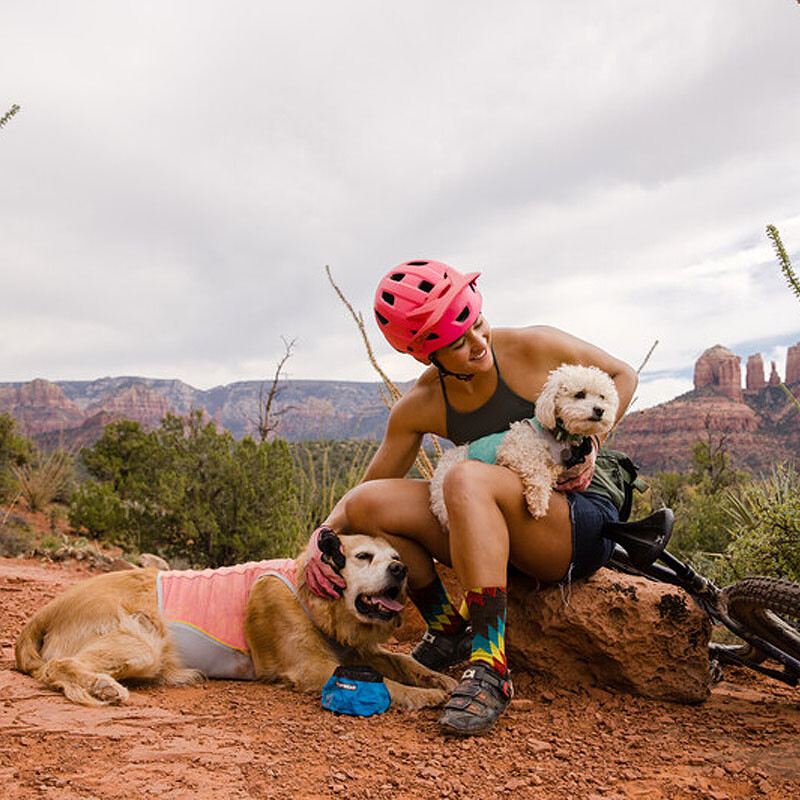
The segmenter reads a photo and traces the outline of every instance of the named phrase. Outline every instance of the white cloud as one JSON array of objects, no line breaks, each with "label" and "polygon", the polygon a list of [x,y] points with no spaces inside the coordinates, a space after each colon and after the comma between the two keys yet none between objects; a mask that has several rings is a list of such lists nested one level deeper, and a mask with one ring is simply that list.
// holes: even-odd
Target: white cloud
[{"label": "white cloud", "polygon": [[[359,334],[323,275],[326,262],[352,303],[364,313],[380,361],[397,381],[419,374],[416,363],[390,351],[370,322],[373,285],[384,270],[411,257],[427,256],[481,269],[488,318],[499,325],[545,322],[563,327],[638,365],[655,338],[660,341],[649,367],[659,376],[686,370],[707,346],[763,339],[797,330],[797,302],[785,288],[764,233],[766,223],[777,224],[792,255],[800,253],[800,150],[800,65],[795,58],[799,14],[786,0],[675,2],[654,7],[634,1],[554,4],[506,3],[501,13],[475,1],[385,5],[351,1],[247,4],[212,1],[103,3],[18,3],[5,10],[0,67],[8,93],[0,107],[18,102],[23,110],[0,133],[2,175],[0,261],[2,380],[87,377],[136,372],[176,377],[198,386],[270,376],[284,349],[280,337],[299,338],[289,371],[295,377],[374,380]],[[681,385],[644,379],[651,398]]]}]

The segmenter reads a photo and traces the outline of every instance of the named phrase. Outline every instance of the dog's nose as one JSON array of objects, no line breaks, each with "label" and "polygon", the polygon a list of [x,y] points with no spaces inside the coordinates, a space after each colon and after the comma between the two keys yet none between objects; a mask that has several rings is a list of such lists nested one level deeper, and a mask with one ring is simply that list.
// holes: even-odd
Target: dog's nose
[{"label": "dog's nose", "polygon": [[593,408],[593,412],[594,416],[598,418],[598,419],[602,417],[604,413],[604,409],[600,407],[596,406],[594,407]]},{"label": "dog's nose", "polygon": [[401,580],[405,578],[407,573],[407,569],[406,565],[401,562],[397,561],[393,561],[388,565],[388,570],[391,575],[398,580]]}]

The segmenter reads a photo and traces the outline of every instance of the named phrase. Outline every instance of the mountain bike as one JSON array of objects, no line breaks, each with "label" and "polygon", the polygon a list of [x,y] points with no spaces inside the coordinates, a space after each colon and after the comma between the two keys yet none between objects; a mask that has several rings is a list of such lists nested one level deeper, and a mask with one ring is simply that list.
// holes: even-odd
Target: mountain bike
[{"label": "mountain bike", "polygon": [[689,594],[715,625],[724,626],[740,640],[737,644],[709,643],[709,654],[713,680],[721,678],[721,664],[738,664],[795,687],[800,679],[800,584],[784,580],[761,576],[745,578],[721,589],[710,580],[670,553],[665,549],[672,531],[674,516],[670,509],[664,508],[639,521],[606,523],[603,533],[616,543],[609,567],[656,581],[681,587]]}]

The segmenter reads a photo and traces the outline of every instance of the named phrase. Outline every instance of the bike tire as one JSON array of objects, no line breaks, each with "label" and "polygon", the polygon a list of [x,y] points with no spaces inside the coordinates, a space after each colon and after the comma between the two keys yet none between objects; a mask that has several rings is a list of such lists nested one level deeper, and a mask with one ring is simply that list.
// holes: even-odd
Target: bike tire
[{"label": "bike tire", "polygon": [[[748,577],[725,588],[722,593],[722,599],[726,603],[729,616],[749,631],[796,659],[800,659],[800,584],[768,577]],[[766,654],[749,644],[739,652],[739,656],[755,663],[765,660]]]}]

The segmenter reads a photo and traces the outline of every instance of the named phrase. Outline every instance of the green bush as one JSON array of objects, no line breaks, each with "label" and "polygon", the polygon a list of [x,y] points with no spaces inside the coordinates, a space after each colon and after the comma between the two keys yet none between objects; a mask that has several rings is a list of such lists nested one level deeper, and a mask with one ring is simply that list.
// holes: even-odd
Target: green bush
[{"label": "green bush", "polygon": [[13,417],[5,413],[0,413],[0,502],[5,502],[13,499],[19,489],[15,478],[12,473],[12,467],[21,467],[29,461],[32,451],[32,446],[30,441],[16,433],[16,423]]},{"label": "green bush", "polygon": [[750,574],[761,574],[800,582],[800,475],[791,465],[780,465],[766,478],[752,482],[728,493],[724,503],[731,538],[726,554],[734,577],[740,578]]},{"label": "green bush", "polygon": [[14,557],[25,554],[33,549],[33,537],[30,532],[30,526],[25,520],[14,515],[8,515],[8,517],[0,516],[0,556]]},{"label": "green bush", "polygon": [[124,543],[130,538],[129,519],[124,503],[110,484],[104,483],[88,482],[78,487],[71,499],[68,517],[69,524],[77,529],[83,527],[90,531],[94,536],[101,537],[115,543]]},{"label": "green bush", "polygon": [[219,432],[213,423],[204,423],[199,411],[186,418],[167,416],[158,430],[146,434],[137,423],[123,421],[110,424],[96,445],[82,452],[83,462],[96,483],[84,485],[72,498],[69,520],[74,527],[85,527],[93,536],[108,536],[121,545],[141,552],[150,551],[201,566],[216,566],[242,561],[294,555],[304,536],[298,517],[297,482],[295,468],[287,443],[281,440],[257,444],[251,437],[237,442],[228,431]]}]

